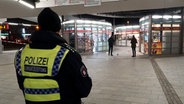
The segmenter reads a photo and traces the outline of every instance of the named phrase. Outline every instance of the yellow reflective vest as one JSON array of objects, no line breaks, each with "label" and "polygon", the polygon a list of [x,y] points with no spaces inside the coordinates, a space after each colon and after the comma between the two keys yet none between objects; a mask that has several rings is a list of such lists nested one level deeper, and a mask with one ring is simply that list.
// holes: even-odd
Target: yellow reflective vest
[{"label": "yellow reflective vest", "polygon": [[25,99],[29,101],[38,102],[43,102],[50,101],[61,100],[62,98],[60,95],[60,91],[59,86],[57,81],[52,78],[57,75],[59,71],[63,61],[69,51],[69,50],[63,47],[58,45],[53,49],[31,49],[27,44],[23,49],[18,51],[15,58],[15,65],[18,75],[25,77],[24,83],[23,81]]}]

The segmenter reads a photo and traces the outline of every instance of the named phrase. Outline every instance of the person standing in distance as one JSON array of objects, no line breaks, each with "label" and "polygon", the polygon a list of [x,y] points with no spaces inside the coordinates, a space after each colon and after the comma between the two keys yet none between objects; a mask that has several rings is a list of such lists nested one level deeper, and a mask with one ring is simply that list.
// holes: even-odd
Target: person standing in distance
[{"label": "person standing in distance", "polygon": [[109,55],[113,56],[113,48],[114,40],[113,35],[114,37],[113,32],[111,36],[108,40],[109,48],[108,55]]},{"label": "person standing in distance", "polygon": [[26,104],[82,104],[81,98],[87,97],[92,87],[92,81],[88,74],[86,66],[85,66],[79,53],[77,53],[74,49],[69,46],[65,40],[59,34],[61,27],[61,22],[59,16],[53,11],[49,8],[44,8],[38,16],[38,24],[40,29],[32,34],[30,38],[30,43],[26,45],[17,52],[15,56],[15,63],[14,61],[15,66],[18,83],[20,88],[23,92]]},{"label": "person standing in distance", "polygon": [[132,54],[132,57],[136,57],[136,46],[137,40],[133,34],[131,41]]}]

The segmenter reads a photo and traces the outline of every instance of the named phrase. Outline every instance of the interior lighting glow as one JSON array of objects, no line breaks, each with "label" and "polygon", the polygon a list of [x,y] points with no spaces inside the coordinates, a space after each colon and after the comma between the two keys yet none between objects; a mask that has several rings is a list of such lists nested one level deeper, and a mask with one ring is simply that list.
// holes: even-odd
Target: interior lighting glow
[{"label": "interior lighting glow", "polygon": [[148,25],[149,23],[150,22],[147,22],[143,23],[143,25]]},{"label": "interior lighting glow", "polygon": [[111,30],[113,28],[110,26],[105,28],[108,30]]},{"label": "interior lighting glow", "polygon": [[18,25],[18,23],[7,23],[10,25]]},{"label": "interior lighting glow", "polygon": [[32,5],[22,0],[19,0],[20,3],[32,9],[36,8],[33,6],[35,5]]},{"label": "interior lighting glow", "polygon": [[74,23],[74,20],[70,20],[70,21],[63,22],[63,24],[67,24]]},{"label": "interior lighting glow", "polygon": [[180,24],[173,24],[173,27],[180,27]]},{"label": "interior lighting glow", "polygon": [[116,27],[117,30],[128,29],[132,29],[135,28],[133,29],[140,28],[140,26],[138,25],[132,25],[130,26],[124,26]]},{"label": "interior lighting glow", "polygon": [[[79,24],[86,24],[91,26],[104,25],[112,26],[112,24],[110,23],[98,21],[82,20],[77,20],[75,21]],[[74,20],[70,20],[70,21],[63,22],[63,24],[75,23],[74,22]]]},{"label": "interior lighting glow", "polygon": [[132,28],[139,28],[141,26],[137,25],[133,25]]},{"label": "interior lighting glow", "polygon": [[36,29],[37,30],[39,30],[39,26],[37,24]]},{"label": "interior lighting glow", "polygon": [[122,29],[126,27],[124,26],[118,26],[120,27],[116,27],[116,29]]},{"label": "interior lighting glow", "polygon": [[182,17],[178,15],[173,15],[173,18],[176,19],[180,19]]},{"label": "interior lighting glow", "polygon": [[171,24],[163,24],[163,27],[171,27]]},{"label": "interior lighting glow", "polygon": [[160,15],[153,15],[152,18],[155,19],[159,19],[163,17]]},{"label": "interior lighting glow", "polygon": [[85,27],[90,27],[92,25],[84,24],[86,25],[82,25]]},{"label": "interior lighting glow", "polygon": [[144,17],[140,19],[139,22],[144,21],[146,19]]},{"label": "interior lighting glow", "polygon": [[152,27],[160,27],[160,24],[153,24]]},{"label": "interior lighting glow", "polygon": [[88,24],[86,23],[91,23],[91,21],[85,20],[84,19],[84,23],[85,23]]},{"label": "interior lighting glow", "polygon": [[25,28],[22,28],[22,33],[25,33]]},{"label": "interior lighting glow", "polygon": [[95,25],[97,25],[96,21],[92,21],[91,23]]},{"label": "interior lighting glow", "polygon": [[24,26],[31,26],[31,24],[21,24]]},{"label": "interior lighting glow", "polygon": [[132,26],[126,26],[126,28],[132,28]]},{"label": "interior lighting glow", "polygon": [[83,23],[83,20],[78,20],[75,22],[79,23]]},{"label": "interior lighting glow", "polygon": [[97,27],[98,26],[94,24],[90,25],[93,27]]},{"label": "interior lighting glow", "polygon": [[111,24],[109,23],[99,21],[95,21],[83,20],[77,20],[77,23],[88,23],[101,25],[107,25],[111,26]]},{"label": "interior lighting glow", "polygon": [[170,15],[164,15],[163,18],[165,19],[169,19],[173,17]]}]

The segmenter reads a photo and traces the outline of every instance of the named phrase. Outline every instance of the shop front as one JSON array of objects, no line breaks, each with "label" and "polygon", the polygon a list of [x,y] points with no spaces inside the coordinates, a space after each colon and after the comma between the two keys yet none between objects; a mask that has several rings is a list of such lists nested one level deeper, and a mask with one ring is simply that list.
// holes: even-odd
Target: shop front
[{"label": "shop front", "polygon": [[182,44],[183,40],[181,40],[183,36],[182,32],[181,34],[182,27],[181,22],[182,24],[182,16],[179,14],[166,14],[162,15],[151,15],[143,17],[140,20],[140,42],[139,51],[145,54],[152,55],[166,55],[177,54],[181,54]]},{"label": "shop front", "polygon": [[108,49],[108,38],[110,37],[112,29],[112,25],[110,23],[104,22],[95,21],[85,20],[71,20],[69,21],[63,22],[63,26],[64,30],[63,32],[63,36],[67,41],[70,45],[71,46],[76,49],[79,53],[91,53],[96,52],[107,51]]},{"label": "shop front", "polygon": [[130,46],[130,41],[133,35],[135,36],[139,43],[139,39],[140,27],[139,25],[130,25],[128,26],[119,26],[115,28],[115,35],[116,39],[114,40],[116,40],[115,45],[120,46]]}]

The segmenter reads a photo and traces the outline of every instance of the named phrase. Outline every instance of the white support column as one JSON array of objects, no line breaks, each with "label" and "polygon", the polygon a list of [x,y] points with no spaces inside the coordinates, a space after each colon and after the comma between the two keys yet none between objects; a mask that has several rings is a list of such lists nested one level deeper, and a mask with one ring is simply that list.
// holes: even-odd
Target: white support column
[{"label": "white support column", "polygon": [[[0,31],[0,54],[2,54],[4,49],[4,46],[2,45],[1,34],[1,29]],[[4,23],[4,22],[8,20],[5,18],[0,18],[0,24]]]},{"label": "white support column", "polygon": [[0,53],[1,55],[3,51],[3,47],[1,39],[1,29],[0,32]]}]

